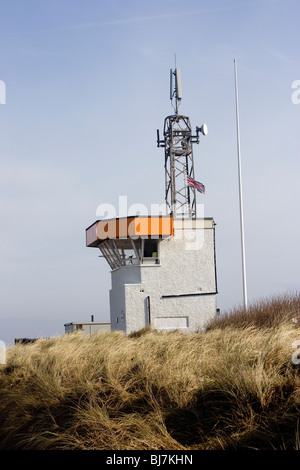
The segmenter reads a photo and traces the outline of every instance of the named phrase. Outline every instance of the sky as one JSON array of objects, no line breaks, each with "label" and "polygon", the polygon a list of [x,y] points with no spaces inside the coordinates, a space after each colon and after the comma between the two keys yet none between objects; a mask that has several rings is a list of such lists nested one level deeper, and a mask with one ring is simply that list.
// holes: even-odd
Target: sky
[{"label": "sky", "polygon": [[165,117],[173,113],[169,95],[169,73],[176,65],[181,71],[183,97],[180,112],[190,117],[193,128],[206,122],[209,132],[194,149],[195,176],[206,186],[206,194],[198,197],[197,202],[204,205],[204,216],[214,218],[216,224],[216,253],[218,288],[217,304],[221,312],[240,306],[243,300],[241,254],[234,68],[234,57],[237,64],[247,287],[249,303],[290,292],[299,292],[299,191],[300,57],[299,24],[300,4],[298,0],[210,0],[151,0],[1,0],[0,5],[0,288],[0,339],[10,346],[15,338],[64,335],[64,323],[75,321],[109,321],[109,293],[111,278],[108,264],[98,256],[99,250],[85,247],[85,229],[96,220],[99,205],[112,204],[118,212],[120,198],[126,199],[129,208],[135,204],[143,204],[150,210],[151,205],[164,203],[164,152],[156,146],[156,129],[162,131]]}]

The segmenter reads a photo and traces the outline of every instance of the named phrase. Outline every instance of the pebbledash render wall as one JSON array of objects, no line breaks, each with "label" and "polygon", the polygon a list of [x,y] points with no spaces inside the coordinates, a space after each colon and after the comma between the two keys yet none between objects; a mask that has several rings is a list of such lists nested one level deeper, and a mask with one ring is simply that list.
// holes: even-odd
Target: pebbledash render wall
[{"label": "pebbledash render wall", "polygon": [[118,268],[111,272],[112,285],[110,293],[111,330],[123,330],[126,334],[143,328],[148,325],[150,321],[152,327],[158,330],[170,331],[176,329],[185,332],[191,332],[201,330],[207,321],[213,318],[216,314],[217,309],[216,300],[217,291],[215,245],[215,224],[212,218],[174,220],[174,235],[166,239],[159,240],[158,247],[159,264],[149,264],[129,265]]}]

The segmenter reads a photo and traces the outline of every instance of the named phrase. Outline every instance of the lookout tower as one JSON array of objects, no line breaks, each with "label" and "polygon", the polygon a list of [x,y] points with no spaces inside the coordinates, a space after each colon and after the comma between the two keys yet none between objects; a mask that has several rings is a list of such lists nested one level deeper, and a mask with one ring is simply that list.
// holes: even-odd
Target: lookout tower
[{"label": "lookout tower", "polygon": [[215,224],[213,218],[200,217],[197,213],[196,193],[205,194],[205,188],[203,184],[195,180],[193,153],[193,144],[199,143],[200,134],[207,135],[207,126],[196,127],[196,133],[193,135],[189,118],[178,113],[182,97],[181,86],[180,69],[170,70],[170,97],[175,113],[165,118],[162,140],[157,129],[157,147],[164,147],[165,189],[166,215],[136,216],[98,220],[86,229],[86,246],[99,248],[101,256],[105,258],[111,270],[110,311],[111,330],[123,330],[127,334],[150,325],[153,329],[169,331],[176,329],[185,332],[201,330],[207,321],[214,317],[216,313],[217,282],[215,248]]}]

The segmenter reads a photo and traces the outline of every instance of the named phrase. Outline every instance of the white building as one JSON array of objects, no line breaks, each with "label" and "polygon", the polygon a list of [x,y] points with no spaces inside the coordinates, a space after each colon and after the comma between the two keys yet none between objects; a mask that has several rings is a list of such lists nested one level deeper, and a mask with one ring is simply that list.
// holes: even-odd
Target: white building
[{"label": "white building", "polygon": [[97,221],[86,230],[86,246],[91,247],[98,247],[111,268],[110,313],[111,330],[121,330],[128,334],[143,328],[150,324],[154,329],[169,331],[176,329],[185,332],[201,330],[207,321],[216,315],[216,297],[217,291],[215,245],[215,224],[212,218],[192,219],[175,219],[171,216],[165,217],[132,217]]}]

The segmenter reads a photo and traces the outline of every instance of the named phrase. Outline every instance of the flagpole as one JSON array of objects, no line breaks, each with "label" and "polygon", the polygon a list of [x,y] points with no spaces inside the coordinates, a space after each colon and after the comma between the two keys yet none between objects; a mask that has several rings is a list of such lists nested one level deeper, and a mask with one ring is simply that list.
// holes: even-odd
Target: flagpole
[{"label": "flagpole", "polygon": [[246,272],[245,253],[244,230],[243,202],[242,191],[242,179],[241,168],[240,145],[239,117],[238,102],[238,95],[237,74],[236,59],[234,59],[235,86],[236,106],[236,114],[237,136],[237,147],[238,159],[239,193],[240,220],[241,243],[242,261],[243,290],[243,297],[244,307],[246,311],[248,305],[247,295]]}]

